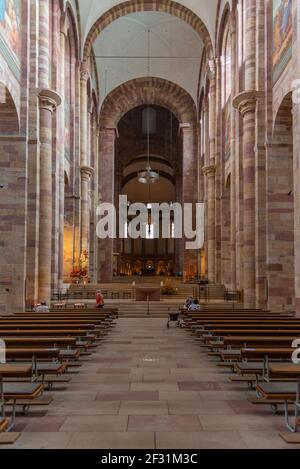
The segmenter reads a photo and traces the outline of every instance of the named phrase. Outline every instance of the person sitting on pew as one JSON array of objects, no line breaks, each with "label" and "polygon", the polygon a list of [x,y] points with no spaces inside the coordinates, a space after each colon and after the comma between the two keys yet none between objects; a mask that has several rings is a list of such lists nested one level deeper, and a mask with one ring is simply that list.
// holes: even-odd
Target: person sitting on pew
[{"label": "person sitting on pew", "polygon": [[96,294],[96,308],[103,308],[104,306],[104,298],[101,291],[102,290],[98,290]]},{"label": "person sitting on pew", "polygon": [[41,302],[41,304],[38,304],[35,308],[35,312],[38,313],[49,313],[50,311],[48,306],[46,302],[44,301],[45,302]]},{"label": "person sitting on pew", "polygon": [[185,307],[183,308],[188,310],[190,306],[191,306],[193,302],[193,298],[192,297],[188,297],[185,302],[184,306]]},{"label": "person sitting on pew", "polygon": [[188,311],[200,311],[202,310],[202,306],[200,305],[198,300],[196,299],[195,298],[190,306],[189,305]]}]

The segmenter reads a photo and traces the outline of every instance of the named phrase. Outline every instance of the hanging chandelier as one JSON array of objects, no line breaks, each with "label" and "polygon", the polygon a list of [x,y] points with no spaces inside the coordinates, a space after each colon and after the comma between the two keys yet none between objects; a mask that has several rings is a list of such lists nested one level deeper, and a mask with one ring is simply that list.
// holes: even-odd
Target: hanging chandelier
[{"label": "hanging chandelier", "polygon": [[[155,171],[151,168],[150,159],[150,118],[151,120],[151,126],[153,130],[153,111],[149,105],[146,107],[146,122],[147,123],[143,122],[143,128],[147,128],[147,163],[146,168],[142,171],[138,173],[138,179],[139,183],[148,185],[157,183],[159,180],[159,173]],[[150,76],[150,35],[151,31],[149,26],[148,31],[148,79]],[[145,116],[144,112],[143,117]]]},{"label": "hanging chandelier", "polygon": [[150,165],[148,165],[144,170],[138,173],[138,179],[139,183],[144,184],[149,184],[147,185],[154,184],[159,181],[159,173],[153,170],[152,169]]}]

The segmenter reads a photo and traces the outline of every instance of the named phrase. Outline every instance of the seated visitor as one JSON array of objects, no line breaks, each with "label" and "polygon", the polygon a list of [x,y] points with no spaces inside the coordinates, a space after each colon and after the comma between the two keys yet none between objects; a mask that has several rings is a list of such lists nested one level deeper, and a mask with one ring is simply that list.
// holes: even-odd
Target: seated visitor
[{"label": "seated visitor", "polygon": [[96,308],[103,308],[104,306],[104,298],[101,292],[101,290],[98,290],[96,296]]},{"label": "seated visitor", "polygon": [[193,302],[193,298],[192,297],[188,297],[185,302],[184,307],[184,309],[189,309],[189,308]]},{"label": "seated visitor", "polygon": [[196,298],[189,307],[188,310],[191,311],[200,311],[202,310],[202,306],[200,305],[198,300]]},{"label": "seated visitor", "polygon": [[35,310],[35,312],[40,313],[49,313],[49,307],[48,307],[46,302],[41,302],[41,304],[36,305]]}]

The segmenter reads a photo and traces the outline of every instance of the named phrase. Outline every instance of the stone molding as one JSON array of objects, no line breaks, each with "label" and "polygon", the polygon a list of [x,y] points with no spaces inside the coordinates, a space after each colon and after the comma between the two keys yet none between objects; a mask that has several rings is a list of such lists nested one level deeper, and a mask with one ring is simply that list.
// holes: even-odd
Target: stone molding
[{"label": "stone molding", "polygon": [[216,173],[216,166],[214,165],[208,165],[210,166],[206,166],[202,168],[203,174],[208,177],[214,177]]},{"label": "stone molding", "polygon": [[232,102],[233,107],[239,111],[242,116],[243,117],[244,117],[250,112],[254,112],[256,108],[256,105],[259,99],[262,99],[264,96],[264,92],[255,90],[250,90],[242,92],[235,96]]},{"label": "stone molding", "polygon": [[81,166],[80,171],[82,180],[87,179],[89,181],[94,174],[94,168],[87,166]]},{"label": "stone molding", "polygon": [[212,59],[208,61],[208,76],[210,80],[214,80],[216,78],[216,74],[217,66],[216,60]]},{"label": "stone molding", "polygon": [[86,63],[85,62],[80,64],[80,77],[81,81],[86,82],[87,82],[90,76],[88,67]]},{"label": "stone molding", "polygon": [[183,135],[186,132],[190,132],[194,130],[194,126],[190,123],[186,122],[188,123],[180,123],[179,126],[179,136]]},{"label": "stone molding", "polygon": [[107,127],[101,128],[100,126],[99,132],[99,136],[101,136],[101,134],[105,134],[107,132],[114,132],[115,134],[115,138],[119,139],[119,132],[117,127]]},{"label": "stone molding", "polygon": [[44,89],[39,92],[39,108],[47,110],[53,113],[56,111],[57,107],[59,107],[62,101],[61,97],[60,96],[56,91],[48,89]]}]

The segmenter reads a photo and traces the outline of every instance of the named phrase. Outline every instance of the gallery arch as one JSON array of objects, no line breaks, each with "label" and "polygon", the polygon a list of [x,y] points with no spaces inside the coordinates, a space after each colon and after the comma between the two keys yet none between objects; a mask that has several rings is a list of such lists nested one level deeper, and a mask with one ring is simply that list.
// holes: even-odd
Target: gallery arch
[{"label": "gallery arch", "polygon": [[273,132],[273,138],[268,147],[268,254],[267,262],[268,264],[268,282],[269,302],[270,308],[275,308],[281,305],[282,309],[290,308],[294,308],[295,288],[294,280],[295,272],[294,255],[295,257],[294,230],[294,175],[293,152],[293,136],[292,93],[288,93],[281,103],[275,120]]},{"label": "gallery arch", "polygon": [[[129,204],[139,202],[150,206],[154,203],[173,203],[177,200],[176,195],[176,183],[182,176],[182,151],[179,133],[179,123],[173,113],[167,109],[157,106],[139,106],[128,112],[120,121],[118,126],[119,136],[116,146],[115,165],[115,181],[119,188],[115,193],[115,204],[117,208],[119,194],[126,195]],[[117,275],[166,275],[170,273],[175,274],[175,239],[163,239],[160,225],[160,239],[151,239],[156,228],[151,222],[145,227],[147,239],[141,239],[135,240],[128,238],[121,241],[116,240],[114,252],[118,254],[117,263],[114,267]],[[149,129],[149,159],[151,168],[159,173],[159,181],[154,185],[150,186],[139,183],[138,174],[145,169],[148,163],[148,137],[147,124],[148,112],[151,118]]]}]

